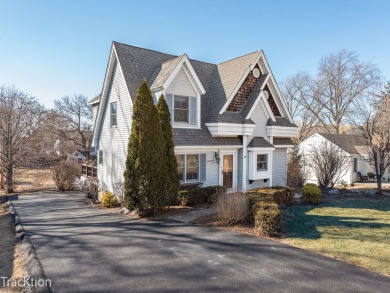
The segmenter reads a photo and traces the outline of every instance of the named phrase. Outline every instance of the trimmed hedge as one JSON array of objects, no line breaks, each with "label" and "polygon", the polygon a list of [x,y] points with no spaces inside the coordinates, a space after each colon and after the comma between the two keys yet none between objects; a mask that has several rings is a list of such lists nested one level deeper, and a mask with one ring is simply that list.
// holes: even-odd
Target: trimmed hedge
[{"label": "trimmed hedge", "polygon": [[292,204],[294,197],[294,189],[288,187],[282,186],[274,186],[272,187],[267,187],[252,189],[248,191],[249,196],[252,197],[259,197],[263,200],[268,201],[273,201],[282,206],[288,206]]},{"label": "trimmed hedge", "polygon": [[179,200],[181,205],[191,206],[199,204],[210,203],[212,203],[216,201],[217,194],[224,191],[224,190],[222,186],[210,186],[206,187],[198,187],[179,191]]},{"label": "trimmed hedge", "polygon": [[109,192],[105,192],[102,197],[101,203],[103,207],[111,208],[117,206],[119,203],[116,196],[113,193]]},{"label": "trimmed hedge", "polygon": [[254,220],[255,220],[255,229],[259,231],[260,233],[271,236],[276,235],[280,229],[281,225],[281,211],[279,208],[277,203],[273,202],[258,202],[256,205]]},{"label": "trimmed hedge", "polygon": [[319,204],[320,202],[321,195],[321,191],[319,187],[317,185],[313,184],[307,184],[303,187],[302,192],[302,197],[305,202],[312,204]]}]

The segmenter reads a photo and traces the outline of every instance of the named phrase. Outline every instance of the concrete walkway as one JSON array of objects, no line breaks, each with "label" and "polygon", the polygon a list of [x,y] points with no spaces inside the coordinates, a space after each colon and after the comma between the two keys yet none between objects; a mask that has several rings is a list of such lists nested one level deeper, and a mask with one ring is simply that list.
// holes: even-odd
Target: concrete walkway
[{"label": "concrete walkway", "polygon": [[53,194],[45,195],[23,196],[13,202],[25,228],[30,235],[47,277],[51,279],[53,292],[216,292],[389,292],[390,278],[374,273],[331,259],[273,241],[227,231],[204,227],[198,227],[171,220],[166,220],[157,222],[133,220],[90,207],[85,202],[85,197],[80,195]]}]

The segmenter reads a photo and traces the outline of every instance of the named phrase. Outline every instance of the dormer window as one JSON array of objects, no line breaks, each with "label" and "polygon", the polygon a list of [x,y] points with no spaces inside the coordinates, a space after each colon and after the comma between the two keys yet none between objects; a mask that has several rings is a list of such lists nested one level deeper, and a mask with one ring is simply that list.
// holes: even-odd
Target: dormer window
[{"label": "dormer window", "polygon": [[198,126],[198,114],[199,116],[198,109],[199,105],[198,104],[198,98],[193,96],[176,95],[167,93],[165,97],[170,111],[172,124],[175,127],[189,127],[193,128]]},{"label": "dormer window", "polygon": [[189,97],[179,96],[174,96],[174,120],[173,118],[174,123],[189,123]]}]

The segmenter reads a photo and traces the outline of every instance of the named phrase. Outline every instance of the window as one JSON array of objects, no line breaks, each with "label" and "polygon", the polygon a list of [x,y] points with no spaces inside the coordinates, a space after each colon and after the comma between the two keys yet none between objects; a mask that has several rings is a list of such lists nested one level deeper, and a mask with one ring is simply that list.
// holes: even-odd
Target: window
[{"label": "window", "polygon": [[357,158],[354,158],[353,163],[353,172],[357,172],[358,166],[357,168],[358,160]]},{"label": "window", "polygon": [[177,165],[177,173],[178,171],[180,181],[183,182],[199,181],[199,155],[197,154],[189,154],[185,155],[176,155]]},{"label": "window", "polygon": [[198,98],[193,96],[183,96],[167,93],[165,97],[168,105],[172,120],[172,124],[179,127],[189,127],[198,126],[199,118],[198,120],[199,110],[198,112],[199,103]]},{"label": "window", "polygon": [[99,150],[99,164],[102,164],[103,162],[103,151],[101,150]]},{"label": "window", "polygon": [[177,123],[189,123],[189,99],[188,97],[180,96],[174,96],[174,122]]},{"label": "window", "polygon": [[257,171],[266,171],[268,170],[267,166],[268,156],[267,154],[258,154],[257,157]]},{"label": "window", "polygon": [[111,127],[116,127],[117,125],[117,102],[112,102],[110,105],[110,121]]}]

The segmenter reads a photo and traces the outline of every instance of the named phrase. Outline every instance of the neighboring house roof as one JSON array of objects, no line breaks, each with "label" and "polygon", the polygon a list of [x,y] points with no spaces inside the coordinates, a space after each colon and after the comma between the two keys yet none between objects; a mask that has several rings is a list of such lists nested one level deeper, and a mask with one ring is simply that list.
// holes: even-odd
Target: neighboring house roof
[{"label": "neighboring house roof", "polygon": [[269,121],[268,119],[267,126],[273,126],[290,127],[297,127],[297,125],[289,121],[288,119],[280,117],[275,117],[276,121],[272,121],[270,118]]},{"label": "neighboring house roof", "polygon": [[97,95],[97,96],[88,102],[88,104],[92,105],[97,104],[100,102],[100,95]]},{"label": "neighboring house roof", "polygon": [[254,137],[251,141],[248,146],[248,148],[253,148],[257,147],[262,148],[274,148],[274,145],[273,145],[266,140],[262,137]]},{"label": "neighboring house roof", "polygon": [[77,153],[81,154],[83,157],[87,158],[88,157],[87,152],[79,150],[77,150],[75,151],[68,156],[70,157]]},{"label": "neighboring house roof", "polygon": [[273,140],[273,145],[276,145],[281,146],[279,145],[285,146],[289,146],[294,145],[294,143],[291,138],[287,137],[283,137],[279,138],[280,137],[274,137]]},{"label": "neighboring house roof", "polygon": [[366,145],[362,137],[358,135],[342,134],[341,134],[340,134],[318,133],[322,136],[345,151],[350,154],[359,154],[359,153],[355,147],[358,146],[364,146]]}]

